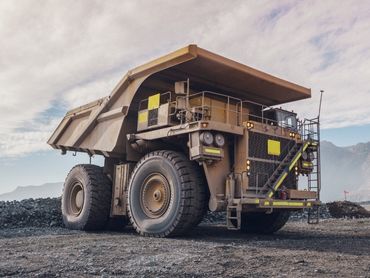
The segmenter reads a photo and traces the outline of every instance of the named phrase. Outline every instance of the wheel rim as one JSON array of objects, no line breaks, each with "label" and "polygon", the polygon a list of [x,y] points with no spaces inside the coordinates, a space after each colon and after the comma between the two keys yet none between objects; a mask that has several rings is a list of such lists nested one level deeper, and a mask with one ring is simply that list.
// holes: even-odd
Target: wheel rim
[{"label": "wheel rim", "polygon": [[78,216],[81,212],[83,208],[84,202],[84,190],[82,184],[79,182],[75,182],[73,185],[70,196],[69,201],[69,211],[74,215]]},{"label": "wheel rim", "polygon": [[170,187],[168,182],[166,178],[160,174],[156,173],[147,177],[144,182],[142,187],[141,194],[140,203],[143,210],[146,215],[151,218],[158,218],[162,216],[167,210],[169,206],[170,200]]}]

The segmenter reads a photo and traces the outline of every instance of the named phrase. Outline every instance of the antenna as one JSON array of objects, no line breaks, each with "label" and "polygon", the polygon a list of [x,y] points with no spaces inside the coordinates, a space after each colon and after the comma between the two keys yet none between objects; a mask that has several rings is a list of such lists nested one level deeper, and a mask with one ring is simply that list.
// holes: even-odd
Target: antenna
[{"label": "antenna", "polygon": [[318,115],[318,119],[320,119],[321,111],[322,103],[322,99],[324,91],[325,90],[320,90],[320,94],[321,92],[320,96],[319,111]]},{"label": "antenna", "polygon": [[188,77],[186,83],[187,84],[186,93],[186,109],[189,110],[190,108],[189,98],[190,92],[190,80]]}]

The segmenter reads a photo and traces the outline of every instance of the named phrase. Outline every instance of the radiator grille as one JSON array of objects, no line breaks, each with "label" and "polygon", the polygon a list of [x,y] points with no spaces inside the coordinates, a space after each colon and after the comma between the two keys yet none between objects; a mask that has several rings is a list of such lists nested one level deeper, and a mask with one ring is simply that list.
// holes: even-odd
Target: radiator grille
[{"label": "radiator grille", "polygon": [[[282,138],[254,132],[249,132],[249,157],[251,161],[251,167],[249,179],[249,187],[263,187],[264,185],[283,159],[285,158],[293,144],[292,140]],[[281,152],[280,156],[268,155],[267,144],[268,139],[279,141],[281,145]],[[288,188],[296,188],[296,180],[294,172],[290,172],[284,181],[282,185]],[[265,161],[262,162],[253,160],[253,158],[261,159],[270,160],[269,162]]]},{"label": "radiator grille", "polygon": [[251,169],[249,179],[249,187],[261,187],[265,184],[277,165],[277,164],[261,162],[252,160],[251,163]]},{"label": "radiator grille", "polygon": [[[265,159],[281,161],[287,154],[289,150],[288,145],[292,140],[281,138],[270,136],[271,135],[262,134],[254,132],[249,132],[249,156],[252,157]],[[267,143],[268,139],[279,141],[281,145],[281,152],[280,156],[269,155],[267,149]]]}]

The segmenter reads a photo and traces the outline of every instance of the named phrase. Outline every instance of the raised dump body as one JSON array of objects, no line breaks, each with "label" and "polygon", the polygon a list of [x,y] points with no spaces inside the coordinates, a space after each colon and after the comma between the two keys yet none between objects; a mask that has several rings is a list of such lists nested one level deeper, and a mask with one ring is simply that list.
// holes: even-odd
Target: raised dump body
[{"label": "raised dump body", "polygon": [[[67,226],[79,229],[96,229],[104,226],[109,217],[117,219],[122,224],[128,218],[139,233],[151,236],[167,236],[181,234],[200,222],[206,210],[227,210],[227,226],[232,229],[259,232],[274,232],[284,225],[291,209],[309,208],[311,212],[319,203],[320,176],[319,137],[319,119],[300,121],[295,113],[275,108],[271,106],[311,97],[310,89],[285,81],[192,45],[183,48],[128,72],[109,96],[68,112],[48,142],[53,147],[65,151],[82,151],[92,155],[97,154],[105,156],[105,168],[88,165],[79,165],[72,170],[66,180],[62,204],[64,219]],[[298,190],[298,178],[300,174],[308,176],[307,189]],[[90,211],[97,207],[103,214],[95,215]]]},{"label": "raised dump body", "polygon": [[[136,112],[138,108],[138,104],[142,99],[147,98],[155,92],[161,92],[174,91],[174,82],[190,79],[191,89],[198,92],[206,90],[253,101],[269,106],[303,99],[311,97],[310,89],[291,83],[212,53],[193,45],[188,46],[158,59],[129,71],[123,78],[108,97],[96,101],[69,111],[47,143],[56,148],[77,151],[85,151],[119,157],[123,154],[127,153],[124,135],[127,131],[125,127],[131,119],[128,113],[133,112],[132,118],[136,118]],[[134,128],[129,132],[135,132]]]}]

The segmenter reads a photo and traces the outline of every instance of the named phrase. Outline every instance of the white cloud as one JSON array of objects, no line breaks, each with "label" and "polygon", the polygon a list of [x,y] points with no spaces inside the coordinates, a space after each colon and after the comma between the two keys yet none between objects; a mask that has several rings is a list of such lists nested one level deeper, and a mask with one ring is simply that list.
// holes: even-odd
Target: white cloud
[{"label": "white cloud", "polygon": [[13,157],[30,153],[32,152],[45,150],[49,149],[45,142],[46,142],[49,135],[50,137],[50,132],[44,132],[39,131],[35,132],[27,132],[23,133],[19,132],[8,135],[4,134],[0,135],[0,151],[3,157]]},{"label": "white cloud", "polygon": [[43,122],[42,124],[30,122],[26,128],[18,130],[13,131],[9,133],[0,133],[0,158],[8,157],[6,158],[17,157],[39,151],[49,150],[51,148],[46,143],[54,129],[58,124],[61,119],[57,118],[54,118]]},{"label": "white cloud", "polygon": [[[235,1],[231,4],[227,1],[70,1],[26,1],[21,3],[9,0],[0,2],[0,36],[1,40],[0,57],[0,155],[7,156],[49,148],[44,142],[54,127],[49,121],[40,121],[40,117],[54,105],[62,104],[69,108],[100,97],[106,96],[127,70],[152,58],[190,43],[196,43],[203,47],[289,80],[313,88],[314,99],[287,106],[312,117],[317,112],[318,97],[317,92],[322,88],[326,90],[323,107],[323,123],[326,128],[370,123],[370,90],[368,85],[370,52],[370,5],[365,1]],[[31,125],[32,130],[24,130]]]}]

